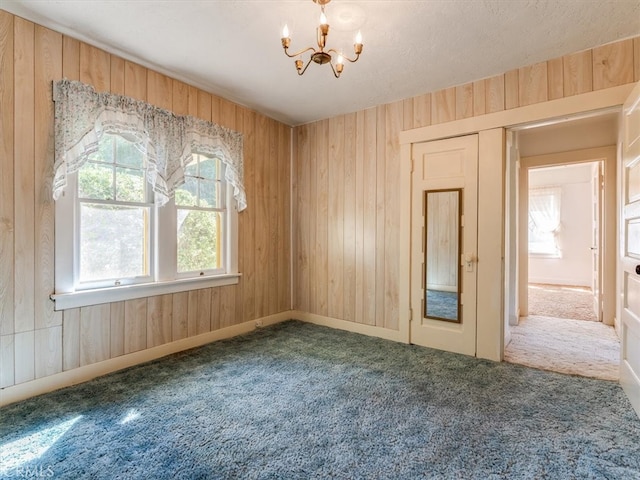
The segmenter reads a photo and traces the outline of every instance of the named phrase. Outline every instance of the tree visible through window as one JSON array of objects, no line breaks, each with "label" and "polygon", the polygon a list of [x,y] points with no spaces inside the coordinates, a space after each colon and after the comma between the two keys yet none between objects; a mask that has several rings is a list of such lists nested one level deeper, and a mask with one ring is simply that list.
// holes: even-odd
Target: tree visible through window
[{"label": "tree visible through window", "polygon": [[221,172],[221,162],[217,159],[196,155],[193,162],[188,165],[185,170],[185,183],[176,190],[175,200],[177,211],[177,257],[178,273],[211,270],[218,270],[222,268],[223,243],[222,226],[224,222],[224,203],[225,195]]},{"label": "tree visible through window", "polygon": [[152,204],[145,176],[142,154],[135,149],[127,140],[115,135],[104,135],[98,151],[94,153],[78,172],[79,232],[79,279],[80,283],[123,279],[121,278],[146,277],[150,275],[150,227],[152,212]]}]

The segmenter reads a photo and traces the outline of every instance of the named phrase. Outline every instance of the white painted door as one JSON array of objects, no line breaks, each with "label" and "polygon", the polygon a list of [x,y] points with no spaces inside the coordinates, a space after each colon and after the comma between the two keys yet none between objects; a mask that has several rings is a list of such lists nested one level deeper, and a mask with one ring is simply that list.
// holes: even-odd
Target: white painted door
[{"label": "white painted door", "polygon": [[622,147],[622,210],[620,228],[621,277],[619,283],[621,303],[619,310],[621,314],[620,330],[621,350],[620,382],[636,411],[640,416],[640,83],[638,83],[625,103],[623,108],[621,125]]},{"label": "white painted door", "polygon": [[601,295],[602,287],[602,272],[600,264],[601,228],[600,229],[603,181],[602,168],[602,162],[593,163],[593,168],[591,181],[592,195],[592,239],[591,243],[592,277],[593,309],[595,315],[598,321],[602,321],[602,299]]},{"label": "white painted door", "polygon": [[411,258],[411,314],[410,342],[420,345],[475,356],[476,352],[476,264],[478,227],[477,223],[478,135],[468,136],[413,145],[412,157]]}]

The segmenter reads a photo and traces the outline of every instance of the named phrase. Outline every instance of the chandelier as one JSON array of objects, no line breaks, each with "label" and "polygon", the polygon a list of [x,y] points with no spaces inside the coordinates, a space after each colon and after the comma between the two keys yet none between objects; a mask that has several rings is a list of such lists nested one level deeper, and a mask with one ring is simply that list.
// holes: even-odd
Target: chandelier
[{"label": "chandelier", "polygon": [[288,50],[291,42],[287,25],[284,26],[281,39],[284,52],[290,58],[298,57],[307,52],[312,52],[306,64],[299,58],[295,60],[295,64],[298,75],[303,75],[312,62],[320,65],[329,64],[331,67],[335,77],[339,78],[343,70],[345,60],[354,63],[358,60],[363,49],[362,38],[360,32],[356,35],[354,46],[355,58],[353,59],[345,56],[340,52],[332,48],[325,51],[326,41],[329,31],[329,25],[325,13],[325,6],[332,0],[313,0],[313,2],[320,5],[321,11],[319,26],[317,28],[317,39],[318,49],[310,46],[291,55]]}]

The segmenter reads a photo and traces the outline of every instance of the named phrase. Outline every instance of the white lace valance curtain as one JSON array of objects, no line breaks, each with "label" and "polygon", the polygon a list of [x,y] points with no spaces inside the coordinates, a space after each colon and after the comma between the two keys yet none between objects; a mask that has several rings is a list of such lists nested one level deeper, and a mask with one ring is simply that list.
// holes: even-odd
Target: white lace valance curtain
[{"label": "white lace valance curtain", "polygon": [[243,184],[243,140],[241,134],[215,124],[189,116],[181,116],[138,100],[109,93],[97,93],[91,86],[77,81],[63,80],[54,83],[55,119],[55,156],[53,190],[53,197],[57,200],[67,183],[67,175],[76,172],[98,148],[100,140],[104,134],[117,134],[132,142],[146,156],[146,175],[156,195],[156,202],[163,206],[174,194],[176,190],[184,181],[184,168],[196,154],[219,158],[225,166],[225,180],[232,186],[239,212],[246,207],[246,196]]}]

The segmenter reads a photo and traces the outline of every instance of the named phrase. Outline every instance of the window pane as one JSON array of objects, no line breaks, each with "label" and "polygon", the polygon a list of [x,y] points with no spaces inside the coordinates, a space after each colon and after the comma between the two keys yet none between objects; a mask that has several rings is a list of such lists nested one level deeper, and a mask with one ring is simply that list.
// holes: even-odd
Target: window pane
[{"label": "window pane", "polygon": [[198,176],[198,162],[197,157],[185,167],[185,176],[189,176],[194,177]]},{"label": "window pane", "polygon": [[218,168],[218,160],[213,158],[201,157],[200,162],[200,169],[199,176],[203,178],[212,180],[218,178],[217,172]]},{"label": "window pane", "polygon": [[142,169],[144,164],[144,158],[142,153],[137,149],[133,143],[121,137],[116,136],[116,164]]},{"label": "window pane", "polygon": [[113,167],[109,165],[86,162],[80,169],[78,173],[78,196],[81,198],[108,200],[113,200]]},{"label": "window pane", "polygon": [[221,236],[222,214],[217,212],[181,209],[177,209],[177,244],[178,272],[200,271],[221,268]]},{"label": "window pane", "polygon": [[185,183],[176,189],[175,200],[176,205],[187,206],[197,206],[197,181],[195,178],[187,177],[185,179]]},{"label": "window pane", "polygon": [[98,146],[98,151],[92,154],[89,158],[90,160],[95,161],[109,163],[113,163],[113,149],[115,138],[115,136],[108,134],[104,134]]},{"label": "window pane", "polygon": [[199,206],[204,207],[219,208],[220,204],[218,194],[219,186],[219,182],[213,181],[200,180],[200,201]]},{"label": "window pane", "polygon": [[148,223],[149,207],[125,207],[99,204],[81,203],[80,254],[80,282],[127,278],[148,275],[148,250],[147,243],[149,227]]},{"label": "window pane", "polygon": [[144,170],[132,169],[118,167],[116,170],[116,198],[118,201],[139,202],[145,202],[145,185]]}]

